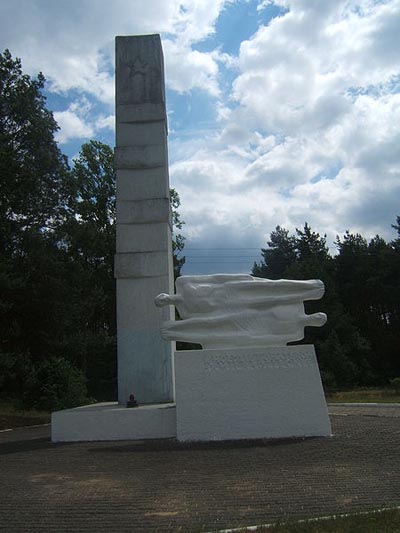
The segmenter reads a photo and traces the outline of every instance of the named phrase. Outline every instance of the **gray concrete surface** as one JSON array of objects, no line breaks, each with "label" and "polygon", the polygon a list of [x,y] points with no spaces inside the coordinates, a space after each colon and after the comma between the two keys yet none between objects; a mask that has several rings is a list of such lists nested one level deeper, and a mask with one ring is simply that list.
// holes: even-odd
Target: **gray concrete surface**
[{"label": "gray concrete surface", "polygon": [[129,532],[154,531],[214,531],[219,529],[271,522],[278,519],[310,517],[400,505],[400,408],[330,406],[334,437],[326,439],[321,438],[268,441],[242,441],[207,444],[179,444],[172,440],[159,441],[52,444],[49,439],[50,426],[26,428],[0,433],[0,531],[15,532],[48,531]]}]

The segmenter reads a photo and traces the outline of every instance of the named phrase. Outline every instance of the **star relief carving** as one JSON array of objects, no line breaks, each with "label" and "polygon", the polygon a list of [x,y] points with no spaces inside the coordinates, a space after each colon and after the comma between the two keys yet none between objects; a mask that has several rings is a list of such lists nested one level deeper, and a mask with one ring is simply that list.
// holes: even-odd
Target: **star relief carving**
[{"label": "star relief carving", "polygon": [[149,64],[148,63],[141,60],[140,57],[136,57],[133,61],[129,61],[126,66],[127,66],[128,74],[129,78],[131,78],[138,74],[144,76],[148,75],[150,68]]}]

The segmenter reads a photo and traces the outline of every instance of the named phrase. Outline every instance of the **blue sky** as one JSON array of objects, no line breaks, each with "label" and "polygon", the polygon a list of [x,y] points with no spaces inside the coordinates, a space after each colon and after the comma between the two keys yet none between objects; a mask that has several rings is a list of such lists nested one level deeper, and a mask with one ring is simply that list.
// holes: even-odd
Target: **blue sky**
[{"label": "blue sky", "polygon": [[378,233],[388,239],[395,237],[391,225],[400,213],[400,54],[400,0],[145,0],[16,0],[9,2],[0,2],[0,47],[21,58],[24,70],[34,76],[40,70],[46,75],[48,104],[61,128],[58,137],[61,149],[72,159],[83,143],[92,138],[114,145],[114,36],[161,32],[165,59],[169,126],[170,180],[181,196],[187,261],[183,273],[248,272],[277,224],[292,230],[307,221],[316,232],[325,233],[332,250],[334,238],[348,230],[371,237]]}]

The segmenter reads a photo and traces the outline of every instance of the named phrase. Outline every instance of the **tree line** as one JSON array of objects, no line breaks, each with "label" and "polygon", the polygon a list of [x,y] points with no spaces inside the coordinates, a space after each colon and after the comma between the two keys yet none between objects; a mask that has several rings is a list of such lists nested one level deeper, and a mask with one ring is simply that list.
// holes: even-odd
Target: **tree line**
[{"label": "tree line", "polygon": [[314,232],[307,223],[293,234],[278,225],[270,235],[267,247],[261,250],[262,260],[253,266],[252,275],[273,279],[285,278],[294,279],[320,279],[325,282],[326,292],[323,300],[305,302],[306,312],[311,313],[323,310],[328,316],[328,323],[321,328],[305,328],[305,343],[314,343],[325,387],[332,389],[360,386],[385,385],[400,375],[400,216],[393,226],[399,236],[389,243],[378,235],[368,241],[363,235],[346,232],[344,236],[336,238],[337,255],[331,255],[326,242],[326,237]]}]

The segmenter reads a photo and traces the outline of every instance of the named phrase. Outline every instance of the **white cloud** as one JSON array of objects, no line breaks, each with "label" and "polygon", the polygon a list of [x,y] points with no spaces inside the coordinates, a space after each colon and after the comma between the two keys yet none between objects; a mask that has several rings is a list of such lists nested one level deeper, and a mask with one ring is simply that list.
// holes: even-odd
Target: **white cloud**
[{"label": "white cloud", "polygon": [[169,87],[174,90],[180,93],[184,93],[196,88],[204,90],[213,96],[218,96],[220,92],[218,84],[218,65],[211,53],[202,53],[196,50],[193,50],[185,44],[167,39],[163,41],[163,47],[165,59],[166,77]]},{"label": "white cloud", "polygon": [[[210,226],[220,235],[223,226],[224,242],[254,242],[255,235],[266,240],[269,232],[279,223],[293,230],[307,221],[321,233],[327,232],[331,248],[336,235],[350,229],[371,237],[378,232],[387,238],[392,236],[390,225],[399,213],[398,200],[400,196],[400,97],[398,87],[400,72],[399,41],[400,1],[390,0],[385,2],[336,0],[321,2],[298,0],[274,3],[289,10],[265,26],[261,26],[251,39],[242,42],[238,59],[239,71],[233,83],[232,102],[220,102],[217,109],[222,131],[190,156],[191,164],[175,165],[171,174],[183,190],[182,201],[187,219],[196,221],[190,237],[204,244],[210,237]],[[242,239],[246,227],[249,233]],[[264,2],[260,9],[272,2]]]},{"label": "white cloud", "polygon": [[[164,44],[167,86],[180,93],[185,93],[197,88],[215,97],[220,94],[218,74],[219,62],[226,64],[232,59],[226,54],[222,54],[217,51],[200,52],[192,46],[213,33],[218,15],[231,0],[148,0],[115,1],[101,0],[17,0],[11,3],[1,2],[0,7],[0,46],[9,48],[14,56],[22,58],[24,71],[33,74],[43,70],[48,81],[48,90],[67,97],[73,90],[96,99],[111,111],[114,104],[114,36],[119,35],[130,35],[152,33],[161,33],[165,35]],[[58,113],[60,125],[69,129],[57,136],[64,141],[71,138],[74,130],[80,135],[90,129],[80,118],[66,109],[63,114]]]},{"label": "white cloud", "polygon": [[180,2],[179,8],[174,15],[173,25],[173,31],[182,43],[186,44],[200,41],[215,31],[215,23],[223,7],[234,0],[185,0]]},{"label": "white cloud", "polygon": [[78,100],[72,102],[66,110],[55,112],[54,117],[60,128],[56,135],[56,139],[60,144],[64,144],[73,139],[88,139],[93,137],[101,130],[108,129],[113,131],[115,126],[115,119],[114,115],[105,116],[103,115],[97,116],[92,114],[92,105],[87,98],[83,97]]},{"label": "white cloud", "polygon": [[[293,229],[307,221],[320,233],[327,232],[329,242],[348,228],[371,236],[378,232],[390,239],[390,225],[399,213],[397,203],[400,191],[400,101],[399,90],[400,68],[400,0],[267,0],[247,3],[249,9],[265,18],[273,5],[283,8],[280,14],[264,25],[260,24],[254,35],[241,43],[238,57],[197,45],[215,32],[219,15],[233,3],[228,0],[139,0],[110,2],[105,0],[16,0],[0,5],[0,40],[16,55],[22,57],[24,69],[34,73],[41,69],[50,80],[52,89],[66,94],[73,89],[76,103],[55,114],[62,128],[58,138],[61,143],[76,137],[86,138],[113,128],[113,35],[162,32],[168,87],[181,94],[197,89],[215,101],[215,129],[187,136],[178,130],[170,136],[171,178],[182,199],[181,215],[186,221],[185,232],[194,242],[208,247],[214,245],[263,246],[270,232],[278,223]],[[220,80],[226,68],[230,69],[231,91],[223,92],[228,80]],[[87,103],[95,99],[108,105],[100,109]],[[179,124],[178,108],[173,110]]]},{"label": "white cloud", "polygon": [[87,99],[81,99],[83,100],[71,103],[67,110],[54,113],[54,117],[61,129],[56,134],[56,139],[60,144],[64,144],[70,140],[76,138],[91,138],[94,134],[94,129],[92,125],[86,118],[89,112],[91,107]]},{"label": "white cloud", "polygon": [[56,141],[63,145],[71,139],[78,138],[89,138],[93,136],[94,132],[90,124],[86,124],[84,120],[71,110],[68,110],[54,113],[55,118],[61,129],[56,133]]},{"label": "white cloud", "polygon": [[[395,221],[400,193],[400,116],[399,94],[393,79],[400,74],[400,61],[392,57],[379,59],[381,37],[379,31],[386,33],[384,13],[396,14],[398,2],[388,2],[384,5],[364,2],[357,11],[354,3],[326,2],[322,15],[311,1],[286,4],[290,11],[258,30],[252,39],[242,44],[238,60],[239,72],[233,84],[233,102],[221,101],[216,105],[221,131],[201,140],[180,142],[179,154],[171,168],[171,177],[182,198],[182,215],[189,246],[202,248],[255,247],[265,245],[271,230],[279,223],[293,231],[307,220],[316,231],[327,234],[328,243],[333,251],[335,238],[347,229],[372,237],[377,233],[389,239],[394,237],[389,225]],[[205,260],[215,260],[213,251],[204,251]],[[233,263],[225,268],[240,270],[240,264]],[[396,49],[397,35],[392,35],[392,48]],[[252,262],[250,258],[244,269],[250,270]],[[197,267],[192,268],[216,268],[207,264]],[[368,57],[376,58],[368,64]]]},{"label": "white cloud", "polygon": [[327,127],[348,111],[350,102],[346,92],[355,88],[388,83],[399,71],[399,60],[394,51],[399,48],[400,32],[394,32],[393,27],[400,27],[400,4],[396,1],[359,10],[352,9],[356,3],[338,0],[319,3],[317,8],[314,2],[292,2],[288,13],[271,21],[268,26],[262,26],[252,39],[242,43],[239,58],[241,73],[234,82],[233,98],[246,108],[246,113],[258,117],[261,126],[267,129],[288,133],[305,132]]},{"label": "white cloud", "polygon": [[114,78],[113,71],[115,35],[130,35],[162,32],[168,36],[171,53],[183,53],[181,66],[173,57],[169,58],[172,87],[185,92],[195,86],[208,90],[207,85],[201,81],[196,85],[189,69],[196,71],[198,76],[208,82],[212,76],[211,93],[217,93],[216,75],[217,65],[211,53],[202,53],[192,50],[191,45],[213,33],[215,21],[227,0],[148,0],[144,3],[140,0],[113,0],[67,0],[57,1],[17,0],[9,4],[3,2],[0,6],[0,30],[2,46],[10,48],[13,54],[22,57],[25,70],[32,73],[42,70],[50,82],[51,91],[65,92],[74,89],[93,95],[102,102],[112,105],[114,94]]},{"label": "white cloud", "polygon": [[116,130],[115,129],[115,115],[109,115],[107,116],[101,116],[97,118],[95,123],[96,127],[96,129],[108,129],[112,131]]},{"label": "white cloud", "polygon": [[[194,44],[213,34],[219,14],[231,0],[150,0],[144,2],[140,0],[116,0],[112,2],[105,0],[17,0],[10,4],[3,1],[0,5],[0,47],[10,49],[13,55],[22,58],[24,71],[34,75],[41,71],[45,73],[50,91],[67,97],[73,90],[97,100],[111,111],[114,104],[114,37],[118,35],[130,35],[150,33],[161,33],[165,35],[164,44],[167,87],[183,94],[197,88],[216,98],[220,94],[218,74],[220,63],[229,64],[231,57],[218,51],[200,52],[193,48]],[[63,114],[58,113],[61,127],[69,128],[64,132],[59,132],[58,139],[69,140],[75,130],[79,136],[90,128],[81,119],[66,109]]]}]

